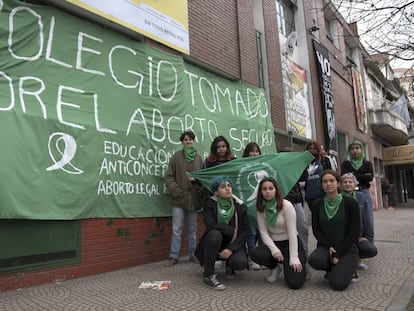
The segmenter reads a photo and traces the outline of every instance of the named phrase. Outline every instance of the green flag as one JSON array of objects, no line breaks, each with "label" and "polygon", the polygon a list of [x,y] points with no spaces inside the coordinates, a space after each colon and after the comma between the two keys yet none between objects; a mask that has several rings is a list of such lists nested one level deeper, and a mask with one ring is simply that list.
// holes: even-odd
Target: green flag
[{"label": "green flag", "polygon": [[275,178],[283,196],[286,196],[296,183],[308,165],[314,158],[308,151],[304,152],[296,152],[278,153],[259,156],[242,158],[227,162],[221,165],[189,173],[187,174],[195,178],[206,187],[209,188],[210,183],[213,178],[219,176],[229,177],[232,181],[233,194],[242,200],[248,207],[248,214],[255,219],[256,215],[256,211],[255,206],[259,181],[265,177],[271,177]]}]

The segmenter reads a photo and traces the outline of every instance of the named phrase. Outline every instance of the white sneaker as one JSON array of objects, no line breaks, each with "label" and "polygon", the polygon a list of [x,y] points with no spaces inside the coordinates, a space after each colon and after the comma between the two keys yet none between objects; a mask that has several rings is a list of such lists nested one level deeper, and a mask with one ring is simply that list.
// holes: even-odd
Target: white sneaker
[{"label": "white sneaker", "polygon": [[358,281],[359,277],[356,271],[356,269],[352,276],[351,282],[354,283]]},{"label": "white sneaker", "polygon": [[273,283],[277,281],[278,278],[280,278],[282,271],[283,271],[281,266],[278,264],[275,269],[270,270],[269,276],[265,278],[268,283]]},{"label": "white sneaker", "polygon": [[366,271],[368,270],[368,266],[366,262],[362,259],[361,259],[358,264],[357,268],[360,270]]},{"label": "white sneaker", "polygon": [[249,265],[251,270],[259,270],[261,269],[260,265],[252,261],[251,261]]}]

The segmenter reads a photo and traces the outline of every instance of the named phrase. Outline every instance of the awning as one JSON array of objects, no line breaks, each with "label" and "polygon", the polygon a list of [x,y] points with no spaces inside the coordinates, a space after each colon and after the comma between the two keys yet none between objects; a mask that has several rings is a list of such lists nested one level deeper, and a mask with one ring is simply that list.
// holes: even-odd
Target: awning
[{"label": "awning", "polygon": [[388,165],[414,164],[414,145],[402,145],[404,146],[399,146],[387,147],[383,148],[383,164],[387,166]]}]

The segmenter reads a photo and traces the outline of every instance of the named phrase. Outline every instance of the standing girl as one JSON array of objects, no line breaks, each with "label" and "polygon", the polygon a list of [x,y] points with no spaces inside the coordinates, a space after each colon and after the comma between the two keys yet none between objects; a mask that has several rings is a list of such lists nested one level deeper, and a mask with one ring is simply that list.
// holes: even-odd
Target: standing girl
[{"label": "standing girl", "polygon": [[230,145],[228,141],[225,137],[220,135],[215,138],[212,143],[210,149],[210,153],[209,155],[204,162],[203,167],[204,168],[209,168],[229,161],[234,159],[235,158],[232,153],[230,147]]},{"label": "standing girl", "polygon": [[[258,242],[258,234],[256,225],[256,221],[253,217],[249,217],[250,229],[249,235],[247,240],[247,244],[249,256],[249,265],[250,269],[255,270],[260,270],[260,265],[251,260],[250,255],[250,254],[255,247],[256,247],[256,243]],[[246,145],[246,146],[243,153],[243,157],[248,157],[257,156],[261,155],[261,151],[259,145],[255,142],[251,142]]]}]

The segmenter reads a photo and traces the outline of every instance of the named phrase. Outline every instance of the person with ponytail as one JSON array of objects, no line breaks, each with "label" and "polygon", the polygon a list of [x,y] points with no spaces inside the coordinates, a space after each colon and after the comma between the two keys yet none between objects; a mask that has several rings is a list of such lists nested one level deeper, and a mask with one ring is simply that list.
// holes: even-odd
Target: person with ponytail
[{"label": "person with ponytail", "polygon": [[257,211],[257,219],[259,230],[263,244],[255,248],[251,253],[251,260],[270,269],[269,275],[266,279],[267,282],[274,283],[279,278],[282,271],[282,264],[285,281],[289,288],[294,289],[298,289],[302,287],[306,278],[306,272],[304,268],[306,263],[306,253],[301,241],[298,237],[296,226],[296,214],[295,209],[289,201],[283,199],[281,192],[274,178],[266,177],[260,181],[259,185],[256,205]]},{"label": "person with ponytail", "polygon": [[201,187],[194,178],[188,176],[186,173],[202,169],[202,158],[193,146],[195,135],[192,131],[186,131],[181,134],[180,139],[183,146],[182,150],[177,151],[170,159],[165,179],[166,186],[171,196],[172,212],[172,234],[169,258],[165,265],[169,267],[177,264],[180,254],[182,235],[185,219],[187,223],[188,249],[190,262],[196,262],[194,253],[196,248],[196,234],[198,221],[197,210],[201,208]]},{"label": "person with ponytail", "polygon": [[201,238],[196,250],[196,255],[202,267],[204,267],[204,283],[216,290],[224,290],[226,288],[219,280],[215,271],[215,260],[221,260],[226,262],[226,278],[234,278],[235,270],[239,271],[248,268],[248,260],[246,248],[245,246],[249,232],[249,222],[247,212],[247,206],[233,195],[231,181],[228,177],[218,176],[211,180],[210,189],[213,194],[205,203],[203,212],[203,216],[205,227],[205,232]]},{"label": "person with ponytail", "polygon": [[317,247],[311,254],[309,258],[309,265],[316,270],[322,270],[326,271],[325,277],[329,282],[332,289],[340,291],[346,289],[352,280],[357,280],[356,270],[358,262],[358,250],[357,245],[360,234],[360,216],[358,203],[353,198],[339,194],[340,180],[340,175],[335,171],[327,170],[322,173],[321,179],[322,187],[325,193],[324,197],[319,199],[314,202],[312,216],[312,227],[313,233],[317,241]]}]

